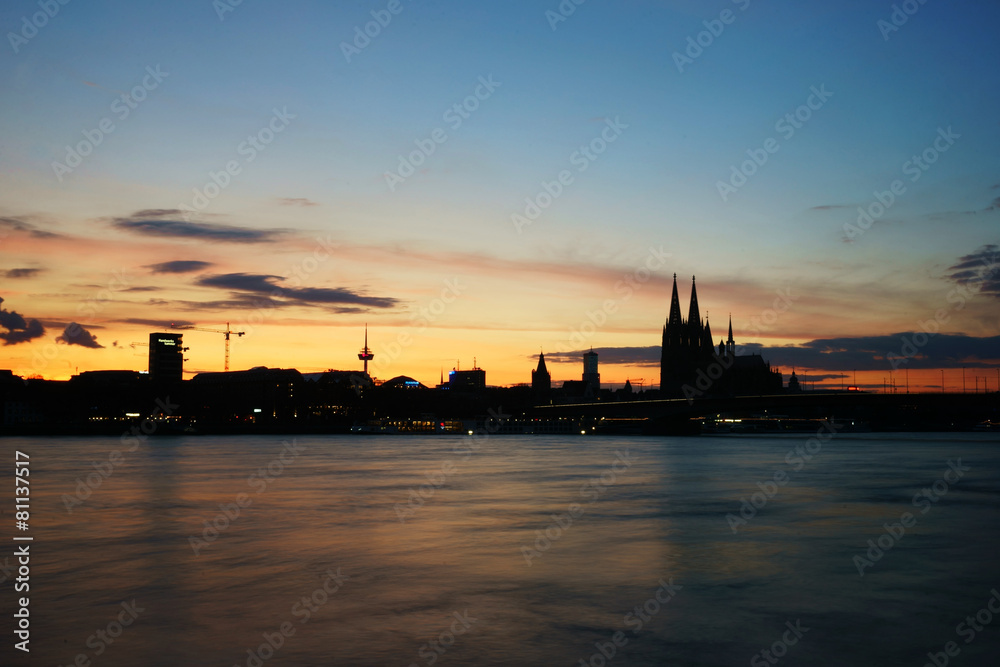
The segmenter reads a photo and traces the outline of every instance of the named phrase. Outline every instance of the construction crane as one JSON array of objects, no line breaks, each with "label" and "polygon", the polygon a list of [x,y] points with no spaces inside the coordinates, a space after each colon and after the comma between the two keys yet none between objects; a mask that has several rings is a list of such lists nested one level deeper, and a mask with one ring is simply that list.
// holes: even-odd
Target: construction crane
[{"label": "construction crane", "polygon": [[245,332],[239,331],[239,332],[231,330],[229,322],[226,322],[226,330],[220,330],[196,327],[184,326],[179,327],[173,326],[174,329],[199,331],[223,334],[225,338],[225,351],[224,372],[229,372],[230,348],[230,338],[233,333],[239,337],[245,336]]}]

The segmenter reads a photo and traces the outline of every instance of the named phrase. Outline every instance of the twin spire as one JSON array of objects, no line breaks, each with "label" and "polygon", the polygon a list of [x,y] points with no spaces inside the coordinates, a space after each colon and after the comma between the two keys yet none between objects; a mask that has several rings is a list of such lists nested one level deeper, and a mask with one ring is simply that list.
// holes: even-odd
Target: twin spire
[{"label": "twin spire", "polygon": [[[677,286],[677,275],[675,272],[674,277],[670,309],[667,323],[668,327],[679,326],[682,324],[681,312]],[[692,276],[692,290],[687,323],[701,323],[700,311],[698,303],[694,276]]]},{"label": "twin spire", "polygon": [[[688,317],[686,321],[682,319],[677,284],[677,276],[675,272],[674,277],[669,315],[664,330],[673,332],[674,336],[694,336],[706,346],[713,346],[710,327],[707,314],[703,321],[701,317],[696,288],[696,277],[692,275],[692,290]],[[721,348],[734,354],[735,346],[733,341],[732,322],[731,313],[729,318],[728,339]],[[694,327],[698,333],[693,333],[685,327]],[[686,329],[687,334],[683,333]]]}]

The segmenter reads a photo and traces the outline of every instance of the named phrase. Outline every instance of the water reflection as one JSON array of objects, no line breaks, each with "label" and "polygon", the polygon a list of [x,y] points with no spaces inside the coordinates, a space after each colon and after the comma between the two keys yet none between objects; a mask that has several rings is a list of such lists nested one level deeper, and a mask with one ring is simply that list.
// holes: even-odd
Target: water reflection
[{"label": "water reflection", "polygon": [[[809,629],[787,651],[786,662],[805,664],[919,664],[955,636],[955,624],[981,608],[1000,579],[994,529],[1000,516],[1000,456],[988,433],[942,436],[836,436],[734,534],[725,517],[787,465],[783,457],[799,441],[788,438],[641,438],[493,437],[469,455],[460,437],[297,437],[294,457],[280,437],[157,438],[146,443],[70,513],[63,498],[119,443],[97,439],[5,439],[0,442],[8,461],[17,447],[31,452],[33,485],[32,658],[41,662],[70,665],[79,654],[106,665],[514,664],[597,664],[608,655],[621,664],[744,665],[797,622]],[[915,493],[941,476],[949,458],[961,457],[971,469],[861,578],[851,558],[908,508]],[[999,621],[961,649],[965,665],[987,658],[998,646]],[[99,638],[131,600],[143,611],[109,643]]]}]

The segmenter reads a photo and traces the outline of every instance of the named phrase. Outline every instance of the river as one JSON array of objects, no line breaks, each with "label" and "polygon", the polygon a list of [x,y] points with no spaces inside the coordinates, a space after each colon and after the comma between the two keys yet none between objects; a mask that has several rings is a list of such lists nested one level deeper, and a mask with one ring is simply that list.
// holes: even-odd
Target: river
[{"label": "river", "polygon": [[[3,664],[24,664],[11,623],[18,597],[29,596],[31,664],[158,665],[593,665],[924,665],[932,652],[960,665],[993,664],[1000,651],[1000,622],[987,603],[1000,612],[1000,438],[995,434],[823,434],[814,436],[624,437],[556,436],[369,436],[81,438],[0,438],[1,458],[13,473],[17,450],[30,456],[30,515],[28,531],[16,530],[12,492],[0,506],[1,535],[9,545],[2,551]],[[29,591],[15,592],[18,547],[30,551]]]}]

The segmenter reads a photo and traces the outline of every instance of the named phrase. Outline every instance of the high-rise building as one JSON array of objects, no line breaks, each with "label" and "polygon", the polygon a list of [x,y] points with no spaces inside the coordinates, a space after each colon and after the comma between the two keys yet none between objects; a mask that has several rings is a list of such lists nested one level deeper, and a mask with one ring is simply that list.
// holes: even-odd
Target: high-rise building
[{"label": "high-rise building", "polygon": [[158,383],[164,383],[181,382],[183,375],[183,357],[182,334],[170,333],[150,333],[149,338],[149,356],[148,369],[151,381]]},{"label": "high-rise building", "polygon": [[598,354],[592,350],[583,354],[583,372],[582,379],[589,390],[595,396],[599,393],[600,387],[600,375],[598,369]]},{"label": "high-rise building", "polygon": [[486,372],[474,363],[473,370],[453,370],[449,372],[448,388],[453,391],[477,391],[484,390],[486,386]]}]

